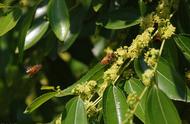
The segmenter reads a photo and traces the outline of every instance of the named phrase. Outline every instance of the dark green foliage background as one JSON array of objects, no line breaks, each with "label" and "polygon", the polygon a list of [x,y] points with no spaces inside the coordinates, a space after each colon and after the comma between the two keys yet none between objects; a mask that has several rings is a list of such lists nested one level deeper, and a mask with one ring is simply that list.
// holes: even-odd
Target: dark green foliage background
[{"label": "dark green foliage background", "polygon": [[[38,40],[34,41],[29,49],[25,50],[23,45],[26,33],[32,27],[44,21],[48,21],[50,20],[46,14],[39,18],[34,18],[36,8],[42,7],[48,5],[48,0],[43,0],[38,4],[39,0],[27,0],[31,2],[25,6],[21,4],[18,0],[0,0],[0,2],[12,7],[7,7],[5,6],[0,8],[0,22],[1,22],[4,16],[15,8],[25,10],[25,13],[18,9],[18,13],[13,13],[14,22],[19,18],[18,22],[13,26],[11,30],[7,30],[0,24],[0,104],[0,123],[21,123],[26,124],[40,122],[46,123],[52,121],[56,115],[63,112],[66,102],[73,97],[70,96],[55,98],[45,103],[29,115],[23,113],[27,105],[27,100],[31,104],[32,100],[48,91],[39,90],[45,77],[48,81],[48,85],[53,86],[59,85],[63,90],[78,80],[91,68],[100,61],[104,54],[104,49],[108,45],[115,49],[122,45],[130,45],[131,41],[140,32],[139,25],[139,18],[153,11],[159,1],[156,0],[150,3],[145,1],[146,5],[146,9],[140,11],[140,7],[137,0],[94,0],[88,5],[84,0],[82,5],[79,0],[66,0],[66,2],[70,16],[70,23],[72,36],[66,40],[60,41],[60,38],[55,35],[52,29],[52,25],[49,25],[47,29]],[[176,40],[177,39],[182,38],[187,47],[190,48],[190,39],[188,35],[182,37],[182,34],[190,34],[190,1],[186,0],[179,0],[179,7],[172,18],[172,23],[177,29],[176,34],[181,34],[170,40],[171,44],[164,48],[163,58],[169,62],[170,66],[174,67],[187,85],[189,85],[190,81],[185,80],[185,71],[190,70],[190,52],[184,48],[181,42]],[[181,118],[185,122],[190,122],[189,118],[190,114],[190,105],[187,103],[177,101],[173,101],[178,111]],[[37,64],[42,64],[43,66],[40,72],[30,77],[26,73],[26,67]],[[73,57],[68,61],[64,61],[60,56],[61,51],[66,51]],[[22,54],[14,53],[18,47]],[[141,123],[139,119],[135,117],[135,122]],[[142,73],[135,69],[137,76]],[[159,46],[160,42],[156,42],[153,46]],[[101,8],[95,8],[98,4]],[[35,11],[32,13],[32,8]],[[94,49],[97,53],[95,55]],[[11,21],[8,18],[7,21]],[[5,30],[4,34],[1,34]],[[116,2],[119,4],[114,4]]]}]

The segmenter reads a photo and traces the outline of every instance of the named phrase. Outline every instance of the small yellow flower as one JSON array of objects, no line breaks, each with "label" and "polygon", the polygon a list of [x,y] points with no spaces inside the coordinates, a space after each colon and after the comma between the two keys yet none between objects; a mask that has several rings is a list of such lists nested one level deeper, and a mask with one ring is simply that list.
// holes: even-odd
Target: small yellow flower
[{"label": "small yellow flower", "polygon": [[167,25],[167,26],[162,28],[161,31],[162,35],[161,33],[161,36],[163,39],[167,39],[170,38],[174,33],[175,35],[175,30],[176,28],[171,24]]},{"label": "small yellow flower", "polygon": [[91,81],[87,81],[83,84],[77,84],[76,86],[72,91],[73,93],[78,95],[81,96],[82,99],[87,99],[91,96],[94,91],[95,86],[96,88],[97,82],[93,80],[89,80]]},{"label": "small yellow flower", "polygon": [[154,70],[150,69],[149,69],[145,70],[145,71],[142,76],[142,81],[145,86],[146,86],[150,85],[151,81],[154,76]]},{"label": "small yellow flower", "polygon": [[138,58],[138,57],[141,53],[144,48],[148,46],[150,41],[151,41],[151,34],[152,32],[150,31],[153,31],[153,27],[146,29],[141,35],[137,35],[137,36],[133,41],[131,45],[128,49],[128,56],[131,58]]},{"label": "small yellow flower", "polygon": [[150,49],[148,49],[150,50],[146,52],[144,58],[144,59],[148,66],[152,67],[153,68],[157,62],[157,59],[159,54],[159,50],[158,50],[154,48]]}]

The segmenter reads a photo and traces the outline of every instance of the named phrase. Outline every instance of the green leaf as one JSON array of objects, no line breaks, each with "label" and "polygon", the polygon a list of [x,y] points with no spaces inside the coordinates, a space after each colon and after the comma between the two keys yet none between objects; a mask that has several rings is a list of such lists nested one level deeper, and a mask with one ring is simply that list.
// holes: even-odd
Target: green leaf
[{"label": "green leaf", "polygon": [[63,113],[67,115],[66,116],[64,119],[63,123],[66,124],[88,124],[87,116],[85,108],[84,103],[80,97],[75,97],[69,101],[66,106],[66,113]]},{"label": "green leaf", "polygon": [[74,73],[72,74],[76,76],[75,77],[79,78],[80,76],[86,72],[87,72],[88,68],[88,66],[83,63],[82,62],[77,60],[73,58],[70,58],[72,59],[68,62],[70,63],[68,63],[72,73]]},{"label": "green leaf", "polygon": [[91,3],[91,0],[83,0],[79,2],[77,7],[71,10],[70,15],[70,29],[69,27],[68,32],[65,37],[64,42],[65,43],[61,44],[60,48],[58,49],[61,51],[66,51],[74,42],[80,33],[83,26],[83,21],[87,13]]},{"label": "green leaf", "polygon": [[146,104],[145,115],[146,120],[145,121],[146,124],[181,124],[181,121],[177,111],[171,100],[160,90],[159,90],[157,86],[156,85],[152,87],[151,88],[149,92],[148,92]]},{"label": "green leaf", "polygon": [[140,12],[142,17],[145,15],[146,11],[146,6],[144,1],[142,0],[138,0]]},{"label": "green leaf", "polygon": [[184,35],[176,35],[174,38],[175,41],[177,45],[180,49],[188,61],[190,62],[190,36]]},{"label": "green leaf", "polygon": [[120,89],[116,87],[111,85],[111,86],[108,87],[105,91],[103,97],[103,111],[104,123],[107,124],[123,124],[123,123],[125,120],[127,116],[126,116],[128,108],[128,106],[126,102],[126,98],[124,94]]},{"label": "green leaf", "polygon": [[7,14],[0,17],[1,22],[0,25],[0,36],[4,35],[6,33],[16,26],[16,25],[22,14],[21,10],[18,8],[14,8],[16,9],[13,9],[8,13]]},{"label": "green leaf", "polygon": [[144,61],[142,57],[139,58],[134,60],[134,68],[137,75],[140,79],[142,79],[142,75],[147,68],[148,68]]},{"label": "green leaf", "polygon": [[164,48],[162,53],[162,57],[168,61],[168,64],[169,62],[171,66],[176,69],[178,68],[179,62],[178,52],[179,52],[177,48],[177,45],[176,45],[174,40],[171,38],[172,39],[168,39],[167,42],[165,42]]},{"label": "green leaf", "polygon": [[[132,93],[136,93],[139,97],[145,87],[140,80],[134,78],[130,78],[132,79],[127,80],[125,84],[124,89],[128,94]],[[145,94],[142,98],[139,104],[138,105],[137,110],[136,108],[135,115],[143,122],[145,122],[145,103],[147,94]]]},{"label": "green leaf", "polygon": [[36,25],[35,25],[32,27],[31,28],[28,32],[25,39],[24,50],[26,50],[33,46],[34,45],[40,40],[47,30],[49,25],[49,22],[48,21],[44,21],[40,23]]},{"label": "green leaf", "polygon": [[[190,16],[189,12],[190,10],[190,6],[189,1],[184,0],[180,1],[176,0],[178,1],[174,2],[176,5],[172,6],[177,10],[176,13],[176,24],[178,32],[182,33],[186,33],[189,34],[190,32],[190,26],[189,22],[190,20]],[[182,16],[185,15],[187,16]]]},{"label": "green leaf", "polygon": [[33,101],[31,105],[30,105],[25,109],[24,113],[31,113],[32,112],[44,103],[50,99],[54,97],[59,93],[57,92],[50,92],[45,94],[44,94],[40,96]]},{"label": "green leaf", "polygon": [[161,58],[160,59],[158,64],[157,73],[156,80],[157,80],[159,88],[170,98],[174,100],[183,101],[185,101],[190,102],[190,98],[188,93],[187,95],[187,86],[186,88],[184,79],[182,79],[181,75],[178,73],[176,69],[172,68],[168,62],[165,59]]},{"label": "green leaf", "polygon": [[26,14],[22,23],[23,23],[23,27],[22,25],[21,30],[19,34],[18,51],[19,49],[19,61],[21,64],[23,60],[24,46],[25,42],[25,38],[27,34],[27,32],[32,22],[33,18],[34,15],[37,7],[40,2],[38,2],[34,7],[30,8],[28,12]]},{"label": "green leaf", "polygon": [[64,41],[68,33],[70,27],[69,14],[65,0],[50,0],[48,4],[48,15],[51,27],[56,36],[60,41]]},{"label": "green leaf", "polygon": [[[188,87],[186,87],[184,79],[181,76],[176,69],[172,67],[168,61],[161,57],[158,64],[156,76],[156,82],[157,82],[160,89],[171,99],[179,101],[190,102],[190,93],[187,91],[189,90]],[[135,60],[134,67],[135,65],[135,70],[138,76],[141,78],[141,76],[147,68],[146,64],[144,63],[143,59],[137,59],[139,60]]]},{"label": "green leaf", "polygon": [[98,25],[104,26],[105,28],[110,29],[121,29],[126,28],[139,24],[141,21],[141,19],[137,13],[134,8],[123,8],[125,9],[121,9],[115,10],[111,12],[103,14],[100,18],[96,23]]},{"label": "green leaf", "polygon": [[11,7],[11,6],[4,4],[0,3],[0,9],[3,8],[7,8]]},{"label": "green leaf", "polygon": [[97,12],[98,12],[99,9],[103,6],[104,2],[104,0],[93,0],[92,4],[93,8],[94,11]]},{"label": "green leaf", "polygon": [[72,85],[65,89],[61,91],[62,92],[58,95],[56,96],[58,97],[62,97],[67,95],[71,95],[72,93],[72,89],[76,87],[77,84],[83,84],[87,81],[90,80],[94,80],[98,81],[102,78],[104,71],[105,65],[103,65],[99,63],[98,64],[93,67],[93,68],[89,70],[87,74],[82,77],[82,78]]}]

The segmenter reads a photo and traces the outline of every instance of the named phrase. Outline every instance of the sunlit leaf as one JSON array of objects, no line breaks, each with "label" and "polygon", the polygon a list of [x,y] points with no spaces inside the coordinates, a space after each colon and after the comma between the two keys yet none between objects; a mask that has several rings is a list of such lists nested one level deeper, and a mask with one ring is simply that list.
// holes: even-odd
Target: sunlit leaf
[{"label": "sunlit leaf", "polygon": [[148,124],[181,124],[181,121],[177,111],[171,100],[160,90],[159,90],[157,86],[153,86],[148,93],[147,98],[145,113],[145,119],[146,117],[145,123]]},{"label": "sunlit leaf", "polygon": [[83,26],[83,21],[88,10],[90,6],[91,2],[91,0],[84,0],[80,1],[78,6],[70,11],[70,28],[69,28],[64,40],[64,42],[60,47],[60,51],[66,51],[74,42],[80,33],[81,30]]},{"label": "sunlit leaf", "polygon": [[95,12],[99,12],[97,11],[103,6],[104,0],[95,0],[92,2],[93,9]]},{"label": "sunlit leaf", "polygon": [[33,101],[31,105],[28,106],[24,112],[25,113],[31,113],[32,112],[44,103],[50,99],[54,97],[59,93],[55,92],[50,92],[45,94],[44,94],[40,96]]},{"label": "sunlit leaf", "polygon": [[28,49],[37,43],[45,33],[47,31],[49,24],[49,22],[48,21],[44,21],[32,27],[28,32],[25,39],[24,50],[27,50]]},{"label": "sunlit leaf", "polygon": [[13,9],[8,13],[7,14],[0,17],[0,22],[1,20],[0,27],[0,36],[4,35],[6,33],[16,26],[16,25],[22,14],[21,10],[18,8],[14,8],[16,9]]},{"label": "sunlit leaf", "polygon": [[69,31],[70,26],[69,15],[69,14],[65,0],[50,0],[48,6],[48,15],[51,27],[53,31],[57,37],[60,41],[64,41]]},{"label": "sunlit leaf", "polygon": [[66,115],[63,122],[65,124],[88,124],[87,116],[85,108],[84,103],[80,97],[75,97],[69,101],[66,106],[66,113],[63,113]]},{"label": "sunlit leaf", "polygon": [[122,124],[124,123],[127,116],[128,105],[127,104],[126,98],[122,91],[118,88],[115,86],[109,86],[105,91],[103,97],[103,115],[105,124]]}]

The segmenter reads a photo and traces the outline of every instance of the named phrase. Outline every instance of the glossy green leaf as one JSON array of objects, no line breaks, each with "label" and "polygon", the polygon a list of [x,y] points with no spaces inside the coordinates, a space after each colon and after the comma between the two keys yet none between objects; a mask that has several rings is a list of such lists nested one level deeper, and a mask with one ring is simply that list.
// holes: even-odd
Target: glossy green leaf
[{"label": "glossy green leaf", "polygon": [[128,106],[126,100],[126,98],[124,94],[120,89],[115,86],[112,86],[112,85],[108,87],[105,91],[103,97],[103,111],[104,123],[107,124],[123,124],[127,116],[126,113],[127,115]]},{"label": "glossy green leaf", "polygon": [[29,9],[29,10],[26,14],[24,18],[22,24],[23,22],[23,24],[19,33],[19,41],[18,45],[19,55],[19,61],[21,64],[23,60],[24,46],[25,42],[25,38],[27,34],[27,32],[32,22],[33,18],[34,15],[37,7],[39,3],[38,1],[35,6]]},{"label": "glossy green leaf", "polygon": [[173,68],[170,65],[165,59],[161,58],[158,64],[156,80],[157,80],[159,88],[170,98],[174,100],[182,101],[186,101],[190,102],[190,94],[187,94],[187,87],[185,86],[185,82],[184,80],[178,72]]},{"label": "glossy green leaf", "polygon": [[77,84],[83,84],[87,81],[90,80],[94,80],[98,81],[102,78],[104,71],[105,65],[103,65],[99,63],[98,64],[93,67],[93,68],[89,70],[87,74],[82,77],[82,78],[72,85],[62,91],[61,92],[58,96],[57,94],[57,97],[60,97],[72,94],[72,89],[76,87]]},{"label": "glossy green leaf", "polygon": [[70,26],[69,15],[68,9],[66,4],[65,0],[50,0],[48,4],[48,15],[51,27],[53,31],[57,37],[60,41],[64,41],[69,31]]},{"label": "glossy green leaf", "polygon": [[148,93],[147,97],[145,113],[145,119],[146,117],[145,123],[148,124],[181,124],[181,121],[177,111],[171,100],[160,90],[159,90],[157,86],[153,86]]},{"label": "glossy green leaf", "polygon": [[32,112],[44,103],[50,99],[54,97],[59,93],[55,92],[50,92],[45,94],[44,94],[40,96],[33,101],[31,105],[28,106],[24,112],[25,113],[31,113]]},{"label": "glossy green leaf", "polygon": [[106,13],[102,15],[96,24],[99,25],[103,26],[108,29],[121,29],[126,28],[139,24],[141,22],[141,18],[139,16],[137,12],[136,13],[134,9],[127,8],[129,9],[122,9],[116,10],[112,12]]},{"label": "glossy green leaf", "polygon": [[[134,78],[130,78],[132,79],[127,80],[125,84],[124,89],[128,94],[131,93],[136,93],[139,97],[145,87],[140,80]],[[137,110],[136,108],[135,115],[143,122],[145,122],[145,103],[147,94],[145,94],[142,98],[139,104],[138,105]]]},{"label": "glossy green leaf", "polygon": [[28,32],[25,39],[24,50],[26,50],[33,46],[34,45],[40,40],[47,30],[49,25],[49,22],[48,21],[45,21],[41,22],[42,23],[36,25],[32,27],[31,28]]},{"label": "glossy green leaf", "polygon": [[83,21],[88,10],[90,6],[91,2],[91,0],[81,0],[78,4],[78,6],[70,11],[70,29],[69,27],[68,32],[65,37],[64,42],[64,43],[60,45],[60,49],[58,50],[62,51],[66,51],[74,42],[80,33],[83,26]]},{"label": "glossy green leaf", "polygon": [[63,122],[65,124],[88,124],[87,116],[85,108],[84,103],[80,97],[75,97],[69,101],[66,106],[66,113],[63,114],[67,114],[66,115]]},{"label": "glossy green leaf", "polygon": [[[168,61],[163,58],[160,58],[157,69],[156,80],[160,89],[171,99],[175,100],[180,101],[190,102],[190,96],[189,92],[186,92],[189,90],[188,87],[185,86],[185,82],[184,80],[175,68],[172,67]],[[145,63],[144,63],[142,59],[137,59],[139,60],[135,60],[134,67],[135,65],[135,70],[138,76],[141,78],[141,76],[146,68],[147,68]]]},{"label": "glossy green leaf", "polygon": [[190,36],[184,35],[176,35],[174,38],[175,41],[177,45],[180,49],[188,61],[190,62]]},{"label": "glossy green leaf", "polygon": [[5,15],[0,17],[1,22],[0,25],[0,36],[4,35],[6,33],[16,26],[16,25],[22,14],[21,10],[18,8],[11,10],[10,12]]}]

